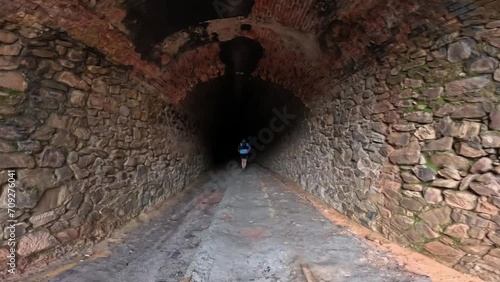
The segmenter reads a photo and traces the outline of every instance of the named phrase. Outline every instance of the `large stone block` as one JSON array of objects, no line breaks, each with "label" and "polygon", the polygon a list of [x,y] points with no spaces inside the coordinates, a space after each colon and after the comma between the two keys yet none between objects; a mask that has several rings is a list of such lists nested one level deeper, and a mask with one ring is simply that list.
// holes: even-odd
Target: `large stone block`
[{"label": "large stone block", "polygon": [[493,76],[495,81],[500,82],[500,69],[497,69],[494,73],[494,75]]},{"label": "large stone block", "polygon": [[24,77],[20,72],[13,71],[9,71],[7,72],[0,72],[0,87],[2,87],[14,90],[23,92],[27,89],[28,85]]},{"label": "large stone block", "polygon": [[423,147],[422,145],[421,151],[444,151],[451,150],[452,148],[453,142],[453,138],[451,137],[445,137],[437,140],[433,140],[426,142]]},{"label": "large stone block", "polygon": [[0,42],[4,43],[9,44],[16,42],[18,39],[17,35],[9,31],[4,30],[0,30]]},{"label": "large stone block", "polygon": [[18,56],[22,49],[22,46],[19,44],[13,44],[11,45],[6,45],[0,46],[0,55],[5,56]]},{"label": "large stone block", "polygon": [[55,113],[51,113],[48,118],[46,124],[47,122],[47,125],[54,128],[66,130],[68,128],[69,116],[59,115]]},{"label": "large stone block", "polygon": [[447,207],[440,207],[442,208],[437,208],[426,211],[419,214],[418,217],[425,221],[427,223],[431,226],[434,226],[448,224],[451,222],[451,212],[452,212],[451,208]]},{"label": "large stone block", "polygon": [[51,188],[56,187],[58,183],[57,179],[54,173],[54,169],[46,168],[38,168],[36,169],[23,169],[18,171],[18,180],[23,188],[30,189],[36,189],[43,190]]},{"label": "large stone block", "polygon": [[16,151],[16,149],[14,145],[6,141],[4,141],[0,140],[0,153],[11,153]]},{"label": "large stone block", "polygon": [[480,159],[473,164],[470,169],[470,172],[476,174],[481,173],[485,173],[493,169],[492,162],[492,160],[488,158],[484,157]]},{"label": "large stone block", "polygon": [[482,76],[479,76],[456,81],[450,82],[445,85],[445,93],[450,96],[458,96],[470,93],[475,93],[485,88],[488,84],[492,82],[491,77],[486,75]]},{"label": "large stone block", "polygon": [[80,62],[84,60],[86,58],[87,54],[85,51],[76,49],[70,49],[67,54],[67,58],[72,61],[75,62]]},{"label": "large stone block", "polygon": [[437,179],[432,182],[432,186],[437,187],[451,189],[457,189],[460,183],[460,181],[458,181],[450,179]]},{"label": "large stone block", "polygon": [[390,155],[389,157],[391,162],[395,164],[403,165],[407,165],[418,164],[420,160],[421,153],[420,151],[420,147],[418,143],[418,142],[413,141],[415,142],[412,142],[406,147],[394,150]]},{"label": "large stone block", "polygon": [[397,228],[399,230],[404,230],[410,228],[414,224],[415,220],[408,217],[400,215],[395,215],[391,220],[391,224]]},{"label": "large stone block", "polygon": [[470,184],[470,188],[475,192],[480,195],[485,196],[500,196],[500,188],[499,179],[494,175],[491,173],[486,173],[475,178],[475,182],[471,182]]},{"label": "large stone block", "polygon": [[373,113],[383,113],[394,109],[394,107],[389,101],[385,100],[383,100],[376,104],[373,109]]},{"label": "large stone block", "polygon": [[56,58],[58,54],[50,50],[46,49],[33,49],[28,51],[32,54],[31,55],[42,58]]},{"label": "large stone block", "polygon": [[443,198],[441,189],[440,189],[429,187],[424,190],[424,198],[426,201],[427,202],[431,204],[437,204],[443,201]]},{"label": "large stone block", "polygon": [[29,155],[22,153],[15,153],[3,154],[4,153],[0,154],[0,169],[5,169],[26,168],[34,168],[35,166],[35,162],[34,158],[30,155]]},{"label": "large stone block", "polygon": [[433,126],[431,125],[426,125],[419,127],[415,133],[414,134],[419,140],[423,140],[436,139],[436,132]]},{"label": "large stone block", "polygon": [[428,182],[433,180],[436,179],[436,172],[433,170],[424,165],[418,165],[420,166],[415,166],[412,170],[417,177],[423,182]]},{"label": "large stone block", "polygon": [[433,241],[424,245],[424,248],[431,253],[436,256],[439,260],[443,261],[446,265],[452,266],[459,262],[462,257],[465,256],[465,252],[455,249],[450,246],[449,246],[437,241]]},{"label": "large stone block", "polygon": [[438,171],[438,174],[442,176],[447,179],[451,179],[459,181],[463,179],[462,178],[459,171],[455,169],[449,168],[443,168]]},{"label": "large stone block", "polygon": [[420,233],[423,237],[427,239],[432,239],[437,238],[441,235],[438,233],[437,233],[431,229],[428,225],[422,222],[418,222],[413,226],[415,226],[415,230]]},{"label": "large stone block", "polygon": [[74,136],[70,133],[66,131],[62,130],[60,130],[55,134],[51,140],[50,144],[56,147],[60,147],[65,149],[68,150],[72,150],[77,147],[76,146],[76,137]]},{"label": "large stone block", "polygon": [[65,151],[58,148],[49,147],[45,148],[42,154],[40,162],[40,167],[45,167],[58,168],[63,166],[66,158],[65,155]]},{"label": "large stone block", "polygon": [[469,72],[479,74],[492,73],[496,70],[498,66],[498,62],[497,60],[490,57],[484,57],[476,60],[470,64],[469,68]]},{"label": "large stone block", "polygon": [[393,132],[388,136],[387,140],[389,143],[398,146],[406,146],[409,144],[410,140],[410,134],[406,132],[400,133],[402,132]]},{"label": "large stone block", "polygon": [[436,153],[432,155],[431,154],[430,161],[431,163],[440,168],[444,168],[446,167],[454,169],[461,171],[468,171],[470,167],[469,161],[465,158],[448,152],[445,152],[441,153]]},{"label": "large stone block", "polygon": [[57,81],[64,84],[74,88],[77,88],[83,90],[89,90],[90,88],[89,84],[76,75],[72,73],[67,71],[64,71],[57,74],[56,73],[55,80]]},{"label": "large stone block", "polygon": [[413,174],[413,173],[406,171],[401,173],[401,178],[402,178],[404,182],[411,184],[416,184],[421,182],[422,181]]},{"label": "large stone block", "polygon": [[447,190],[443,192],[445,197],[446,202],[449,206],[466,210],[472,210],[476,207],[478,198],[476,195],[467,191],[457,191]]},{"label": "large stone block", "polygon": [[482,142],[482,146],[485,148],[500,148],[500,132],[496,131],[484,131],[480,133],[480,135]]},{"label": "large stone block", "polygon": [[27,234],[20,238],[18,245],[17,252],[21,257],[26,257],[30,255],[53,247],[58,244],[57,240],[46,230],[39,230],[32,233]]},{"label": "large stone block", "polygon": [[465,246],[461,246],[461,249],[467,253],[469,254],[482,256],[486,254],[491,248],[491,246],[485,245],[474,245],[468,246],[470,245],[463,245]]},{"label": "large stone block", "polygon": [[85,92],[78,90],[72,90],[69,95],[70,95],[69,100],[71,106],[82,107],[85,105],[86,101],[87,95]]},{"label": "large stone block", "polygon": [[55,129],[51,127],[47,126],[41,126],[43,127],[39,127],[30,137],[35,140],[47,141],[47,140],[51,139],[55,131]]},{"label": "large stone block", "polygon": [[500,130],[500,105],[498,105],[491,111],[490,116],[490,121],[489,125],[490,129],[496,130]]},{"label": "large stone block", "polygon": [[[499,213],[500,209],[494,205],[488,202],[487,197],[481,197],[480,199],[479,197],[478,203],[475,210],[477,212],[487,214],[494,216],[497,216]],[[495,221],[495,218],[492,218],[493,221]]]},{"label": "large stone block", "polygon": [[470,228],[468,225],[462,224],[455,224],[448,226],[444,232],[446,234],[453,237],[458,238],[463,238],[467,237],[467,233]]},{"label": "large stone block", "polygon": [[420,111],[415,111],[417,112],[412,112],[404,114],[404,119],[411,122],[414,122],[422,124],[428,124],[433,122],[433,117],[432,113]]},{"label": "large stone block", "polygon": [[478,146],[479,148],[471,146],[467,143],[463,142],[459,144],[459,152],[458,150],[459,155],[461,155],[470,158],[476,158],[484,156],[488,155],[487,154],[485,151]]},{"label": "large stone block", "polygon": [[403,198],[402,200],[401,198],[400,204],[402,207],[411,211],[419,211],[423,208],[423,204],[419,201],[411,198]]},{"label": "large stone block", "polygon": [[61,186],[56,188],[49,189],[45,191],[35,207],[34,207],[33,211],[37,213],[42,213],[60,206],[69,198],[69,193],[68,189],[66,185]]},{"label": "large stone block", "polygon": [[498,246],[500,246],[500,232],[496,231],[492,231],[488,233],[488,239],[489,239]]},{"label": "large stone block", "polygon": [[5,71],[14,70],[18,68],[18,65],[11,59],[6,58],[4,57],[0,57],[0,70]]},{"label": "large stone block", "polygon": [[462,61],[469,58],[471,56],[473,49],[475,45],[475,41],[469,38],[466,38],[453,43],[451,43],[448,47],[447,58],[450,62],[454,63]]},{"label": "large stone block", "polygon": [[75,240],[79,237],[79,233],[77,228],[69,228],[59,232],[54,236],[63,244],[65,244]]},{"label": "large stone block", "polygon": [[474,103],[472,104],[467,104],[460,107],[455,111],[451,114],[451,117],[456,119],[467,118],[481,118],[486,116],[486,113],[481,103]]},{"label": "large stone block", "polygon": [[466,140],[470,140],[474,137],[479,136],[481,125],[480,123],[468,121],[462,121],[458,122],[453,122],[451,125],[450,136],[455,137]]}]

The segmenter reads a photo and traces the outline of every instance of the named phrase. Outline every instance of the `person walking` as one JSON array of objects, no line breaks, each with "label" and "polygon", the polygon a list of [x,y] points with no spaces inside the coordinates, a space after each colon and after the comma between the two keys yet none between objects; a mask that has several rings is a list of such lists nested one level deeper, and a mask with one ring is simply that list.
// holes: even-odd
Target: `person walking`
[{"label": "person walking", "polygon": [[242,169],[244,169],[246,168],[248,156],[251,149],[251,147],[249,143],[248,144],[244,138],[240,143],[238,147],[238,151],[240,155],[241,159],[241,163]]}]

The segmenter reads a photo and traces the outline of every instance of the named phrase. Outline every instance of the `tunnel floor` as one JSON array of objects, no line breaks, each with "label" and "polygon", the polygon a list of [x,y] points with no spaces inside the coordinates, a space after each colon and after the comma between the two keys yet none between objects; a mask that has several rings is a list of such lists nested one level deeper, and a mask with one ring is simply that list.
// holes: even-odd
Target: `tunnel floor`
[{"label": "tunnel floor", "polygon": [[[49,270],[41,276],[23,281],[114,282],[143,281],[154,282],[189,281],[195,282],[272,281],[300,281],[309,282],[332,281],[432,281],[429,277],[419,275],[406,271],[387,254],[371,246],[345,229],[333,223],[308,201],[293,191],[273,174],[253,163],[244,171],[238,170],[223,186],[214,184],[214,178],[209,176],[200,179],[175,199],[171,200],[171,204],[149,220],[140,222],[109,248],[109,253],[99,254],[99,245],[94,250],[94,254],[77,263]],[[436,263],[436,269],[444,267]],[[101,244],[113,244],[108,241]],[[219,170],[215,175],[221,175]]]}]

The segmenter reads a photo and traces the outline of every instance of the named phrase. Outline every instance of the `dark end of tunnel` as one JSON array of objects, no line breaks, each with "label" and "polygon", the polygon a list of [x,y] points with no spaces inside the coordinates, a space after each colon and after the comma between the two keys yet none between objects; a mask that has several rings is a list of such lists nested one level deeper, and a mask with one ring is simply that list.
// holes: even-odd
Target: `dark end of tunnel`
[{"label": "dark end of tunnel", "polygon": [[305,105],[291,92],[280,86],[259,78],[245,77],[239,80],[242,85],[240,93],[236,94],[233,87],[233,82],[226,77],[222,77],[199,85],[185,99],[182,106],[195,121],[200,131],[202,142],[208,150],[215,166],[222,166],[231,160],[239,160],[237,149],[239,142],[244,138],[249,140],[255,153],[256,160],[267,152],[283,145],[287,135],[294,130],[306,111]]},{"label": "dark end of tunnel", "polygon": [[164,0],[125,0],[123,6],[127,13],[123,21],[124,24],[130,32],[132,36],[136,51],[142,54],[144,58],[150,59],[155,45],[161,42],[170,35],[177,32],[210,20],[243,16],[248,17],[256,0],[240,0],[236,1],[216,0],[184,0],[180,1]]},{"label": "dark end of tunnel", "polygon": [[226,76],[237,73],[242,73],[248,75],[252,73],[257,68],[259,60],[264,56],[264,49],[258,41],[245,37],[236,37],[231,40],[220,43],[220,59],[225,65],[225,72]]},{"label": "dark end of tunnel", "polygon": [[224,76],[196,86],[194,90],[186,97],[181,106],[183,110],[189,114],[191,120],[195,122],[199,131],[200,140],[207,150],[215,166],[224,166],[231,160],[239,160],[237,148],[242,139],[247,139],[251,144],[255,154],[248,159],[252,161],[283,144],[288,134],[292,132],[305,113],[306,108],[302,101],[291,92],[280,86],[268,81],[253,77],[250,74],[257,68],[259,61],[264,56],[264,49],[258,41],[244,37],[237,37],[231,40],[220,43],[220,59],[225,65],[225,72]]},{"label": "dark end of tunnel", "polygon": [[315,3],[315,8],[319,17],[323,17],[328,16],[334,13],[338,10],[339,6],[339,0],[316,0]]},{"label": "dark end of tunnel", "polygon": [[241,30],[244,31],[251,31],[252,29],[252,25],[248,24],[242,24],[240,27]]}]

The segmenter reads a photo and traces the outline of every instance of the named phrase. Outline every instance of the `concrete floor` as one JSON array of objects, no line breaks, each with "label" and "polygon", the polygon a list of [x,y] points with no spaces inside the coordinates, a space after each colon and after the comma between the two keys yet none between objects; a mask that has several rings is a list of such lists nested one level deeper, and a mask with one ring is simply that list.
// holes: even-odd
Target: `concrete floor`
[{"label": "concrete floor", "polygon": [[175,206],[166,210],[164,214],[128,233],[124,241],[112,249],[109,257],[82,263],[48,280],[54,282],[134,282],[138,281],[155,282],[187,281],[200,282],[271,281],[291,282],[296,281],[312,282],[369,281],[432,281],[427,277],[418,276],[400,269],[383,253],[379,252],[328,220],[306,200],[285,189],[285,185],[272,174],[256,165],[251,165],[247,170],[228,181],[227,189],[214,187],[211,182],[204,182],[183,195]]}]

